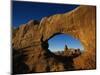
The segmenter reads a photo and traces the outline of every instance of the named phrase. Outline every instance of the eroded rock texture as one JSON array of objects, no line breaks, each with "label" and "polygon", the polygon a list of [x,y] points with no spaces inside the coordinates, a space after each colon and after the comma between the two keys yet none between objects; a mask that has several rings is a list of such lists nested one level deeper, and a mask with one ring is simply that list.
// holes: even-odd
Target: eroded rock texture
[{"label": "eroded rock texture", "polygon": [[[40,22],[33,20],[30,21],[26,24],[20,25],[17,29],[13,31],[12,45],[13,49],[13,72],[16,73],[28,73],[41,72],[60,71],[70,70],[87,69],[95,69],[96,67],[96,62],[95,58],[96,54],[96,48],[95,44],[96,40],[96,19],[96,10],[95,6],[80,6],[75,9],[67,13],[53,15],[49,17],[44,17]],[[48,40],[54,36],[60,34],[69,34],[76,38],[80,40],[83,45],[85,50],[84,51],[82,54],[76,57],[66,56],[62,56],[56,55],[48,50]]]}]

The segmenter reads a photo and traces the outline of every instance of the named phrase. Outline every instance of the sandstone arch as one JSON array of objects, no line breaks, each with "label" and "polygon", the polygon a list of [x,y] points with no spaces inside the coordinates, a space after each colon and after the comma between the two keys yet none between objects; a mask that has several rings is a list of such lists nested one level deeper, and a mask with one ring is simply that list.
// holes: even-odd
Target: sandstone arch
[{"label": "sandstone arch", "polygon": [[[84,53],[83,58],[85,55],[89,55],[86,57],[90,56],[88,57],[93,58],[94,61],[95,59],[95,48],[96,50],[95,45],[95,33],[96,29],[95,31],[96,20],[95,22],[96,18],[96,11],[95,7],[87,6],[81,6],[72,11],[71,12],[59,15],[59,14],[52,16],[43,21],[42,22],[44,26],[42,27],[45,27],[43,31],[43,36],[44,36],[43,40],[49,39],[52,36],[57,33],[59,33],[70,34],[76,38],[78,38],[82,43],[84,47],[86,52]],[[95,68],[95,65],[94,66]]]},{"label": "sandstone arch", "polygon": [[[96,62],[95,58],[96,50],[96,45],[95,47],[96,39],[95,41],[96,37],[96,7],[94,6],[80,6],[75,9],[67,13],[62,14],[58,14],[48,17],[43,18],[39,24],[37,23],[36,25],[34,21],[31,21],[28,23],[20,26],[18,30],[15,32],[15,36],[13,38],[13,42],[12,40],[13,45],[13,49],[14,48],[18,50],[20,50],[22,49],[26,51],[27,59],[25,62],[28,66],[33,66],[31,65],[35,63],[32,61],[30,63],[30,59],[35,61],[36,63],[37,61],[35,59],[38,59],[38,55],[45,53],[46,54],[41,56],[43,56],[43,59],[41,58],[42,61],[44,58],[45,55],[48,55],[48,51],[44,49],[43,48],[48,40],[49,39],[56,34],[59,33],[69,34],[80,40],[84,47],[85,51],[82,55],[74,59],[74,65],[75,69],[95,69],[96,67]],[[64,68],[63,65],[60,65],[61,68],[62,66],[62,69],[56,70],[58,71],[62,71],[63,68]],[[35,53],[33,56],[36,58],[33,58],[30,54]],[[39,72],[43,72],[46,71],[44,68],[43,70]],[[42,65],[42,67],[44,66],[46,65]],[[38,66],[37,69],[39,69]],[[39,65],[41,65],[40,63]],[[26,49],[23,49],[24,48]],[[46,59],[45,60],[46,62]]]}]

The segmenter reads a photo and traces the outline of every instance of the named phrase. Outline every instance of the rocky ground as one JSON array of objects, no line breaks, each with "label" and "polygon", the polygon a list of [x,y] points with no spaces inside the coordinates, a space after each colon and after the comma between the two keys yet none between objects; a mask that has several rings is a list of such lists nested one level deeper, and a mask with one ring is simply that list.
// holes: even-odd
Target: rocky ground
[{"label": "rocky ground", "polygon": [[[25,55],[25,52],[21,50],[22,51],[18,51],[14,49],[12,50],[14,50],[13,54],[14,52],[13,56],[13,60],[14,66],[13,64],[14,73],[29,73],[33,72],[31,73],[38,72],[47,72],[62,71],[75,70],[73,60],[73,58],[75,58],[81,55],[81,53],[80,49],[66,49],[66,47],[64,51],[60,51],[59,53],[59,51],[52,53],[54,52],[50,52],[50,50],[48,50],[48,54],[44,53],[42,54],[44,55],[39,55],[37,59],[36,60],[36,57],[34,61],[34,57],[30,58],[30,60],[28,64],[29,64],[31,61],[33,65],[32,66],[31,65],[32,69],[31,71],[28,66],[26,66],[28,65],[23,62],[26,60],[27,60],[27,55]],[[32,56],[36,56],[38,55],[34,55]],[[28,55],[31,56],[33,55]],[[34,68],[32,67],[35,66]],[[37,62],[38,60],[38,64]]]}]

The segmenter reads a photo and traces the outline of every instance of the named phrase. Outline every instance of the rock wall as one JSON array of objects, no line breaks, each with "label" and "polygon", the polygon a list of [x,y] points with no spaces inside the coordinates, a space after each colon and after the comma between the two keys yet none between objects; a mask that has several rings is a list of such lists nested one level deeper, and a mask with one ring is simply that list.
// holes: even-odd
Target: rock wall
[{"label": "rock wall", "polygon": [[[96,67],[96,46],[95,47],[96,43],[96,7],[94,6],[80,6],[75,9],[67,13],[61,14],[56,14],[49,17],[44,17],[40,22],[32,20],[30,21],[26,24],[20,25],[20,27],[16,29],[16,31],[12,34],[14,35],[12,39],[12,46],[15,52],[16,51],[17,51],[22,54],[18,56],[14,55],[14,62],[15,62],[17,58],[21,57],[21,55],[25,55],[24,56],[22,60],[19,60],[18,62],[20,61],[22,64],[22,62],[27,65],[29,69],[24,71],[19,71],[19,73],[37,72],[41,72],[58,71],[70,70],[85,69],[95,69]],[[51,52],[48,49],[48,40],[52,38],[54,36],[60,34],[69,34],[76,38],[80,40],[84,47],[84,53],[83,53],[79,56],[72,59],[73,58],[67,57],[60,57],[55,55]],[[16,67],[18,67],[20,69],[20,68],[18,64],[17,64],[13,66]],[[60,58],[65,59],[60,61],[59,60]],[[18,71],[14,70],[16,71],[13,72],[18,73]],[[68,66],[69,65],[71,66]]]}]

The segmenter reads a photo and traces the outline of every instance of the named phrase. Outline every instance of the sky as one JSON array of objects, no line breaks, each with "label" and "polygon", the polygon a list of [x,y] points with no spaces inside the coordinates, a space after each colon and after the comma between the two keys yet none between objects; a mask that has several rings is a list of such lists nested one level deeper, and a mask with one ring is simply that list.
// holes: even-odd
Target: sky
[{"label": "sky", "polygon": [[49,45],[49,49],[53,52],[58,51],[63,51],[65,47],[66,44],[69,49],[72,48],[76,49],[79,48],[80,50],[84,50],[84,49],[81,42],[79,42],[81,41],[77,39],[70,35],[66,34],[61,34],[57,35],[53,37],[48,41]]},{"label": "sky", "polygon": [[[74,5],[62,4],[55,4],[45,3],[29,2],[13,1],[12,14],[12,23],[13,27],[17,27],[22,24],[29,22],[27,21],[34,19],[32,20],[36,20],[40,21],[43,17],[52,15],[56,14],[65,13],[70,11],[76,8],[77,6],[78,8],[78,5]],[[83,49],[83,48],[79,40],[77,40],[71,36],[70,35],[66,35],[62,34],[61,35],[55,36],[54,37],[50,39],[48,43],[49,43],[49,49],[52,51],[60,51],[64,49],[65,43],[68,47],[69,48],[78,48]]]},{"label": "sky", "polygon": [[28,21],[33,19],[34,20],[39,20],[40,21],[43,17],[52,15],[60,13],[64,13],[69,11],[77,7],[79,5],[71,5],[61,4],[57,4],[43,3],[29,2],[13,1],[12,5],[13,3],[12,11],[13,9],[12,14],[12,21],[13,19],[12,23],[14,27],[17,27],[21,24],[27,23]]}]

